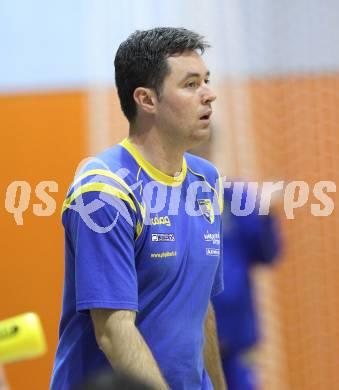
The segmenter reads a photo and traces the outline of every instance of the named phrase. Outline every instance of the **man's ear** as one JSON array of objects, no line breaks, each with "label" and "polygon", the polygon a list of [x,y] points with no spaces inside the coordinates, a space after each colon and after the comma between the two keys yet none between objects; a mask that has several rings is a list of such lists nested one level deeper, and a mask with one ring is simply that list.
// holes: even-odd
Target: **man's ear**
[{"label": "man's ear", "polygon": [[155,105],[156,99],[155,92],[151,89],[149,88],[139,87],[134,90],[133,97],[139,109],[147,113],[151,114],[155,112]]}]

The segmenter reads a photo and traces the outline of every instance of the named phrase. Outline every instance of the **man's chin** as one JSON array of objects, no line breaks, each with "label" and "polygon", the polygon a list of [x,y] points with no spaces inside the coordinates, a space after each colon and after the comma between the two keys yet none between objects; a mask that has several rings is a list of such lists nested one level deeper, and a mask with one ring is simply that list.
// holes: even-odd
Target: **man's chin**
[{"label": "man's chin", "polygon": [[192,136],[191,143],[191,147],[189,148],[189,152],[207,159],[209,158],[209,150],[211,130],[209,127],[205,127],[207,128],[200,129],[195,132]]},{"label": "man's chin", "polygon": [[210,137],[211,133],[211,129],[209,125],[208,125],[194,131],[192,134],[192,141],[199,143],[207,141]]}]

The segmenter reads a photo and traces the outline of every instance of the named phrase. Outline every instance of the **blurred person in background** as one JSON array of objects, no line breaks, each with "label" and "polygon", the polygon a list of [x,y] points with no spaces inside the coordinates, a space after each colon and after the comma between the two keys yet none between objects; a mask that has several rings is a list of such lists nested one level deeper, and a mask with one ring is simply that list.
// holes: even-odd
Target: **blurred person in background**
[{"label": "blurred person in background", "polygon": [[[258,202],[256,194],[251,194],[246,185],[237,194],[233,184],[230,188],[224,188],[223,240],[224,291],[212,300],[216,314],[218,334],[224,372],[229,390],[258,390],[258,385],[254,365],[249,354],[258,343],[260,335],[255,302],[255,291],[251,276],[253,268],[258,265],[272,265],[279,253],[280,242],[276,220],[272,213],[268,215],[258,215]],[[256,202],[255,211],[246,216],[237,216],[231,211],[232,196],[241,196],[243,206],[246,200]]]},{"label": "blurred person in background", "polygon": [[[207,46],[201,36],[189,30],[178,28],[156,28],[149,30],[136,32],[120,45],[115,58],[115,71],[116,83],[122,109],[130,124],[128,138],[103,152],[86,164],[71,186],[63,206],[62,222],[65,228],[65,280],[59,338],[51,384],[51,390],[68,390],[92,373],[108,367],[126,372],[159,389],[186,390],[225,390],[225,384],[218,346],[214,313],[209,299],[223,290],[222,263],[220,241],[223,200],[218,171],[210,162],[185,152],[208,138],[212,102],[217,98],[209,86],[209,72],[201,56]],[[203,236],[208,231],[219,237],[219,243],[210,243]],[[159,201],[166,205],[160,210],[152,210],[152,200]],[[178,202],[174,212],[170,208],[172,193]],[[187,207],[201,212],[188,214]],[[189,196],[196,184],[198,190]]]},{"label": "blurred person in background", "polygon": [[[223,368],[227,384],[229,390],[257,390],[258,386],[253,359],[253,349],[259,342],[260,334],[255,301],[255,291],[251,275],[253,268],[258,265],[268,266],[274,263],[280,252],[280,240],[279,231],[273,209],[279,199],[273,197],[271,201],[270,213],[266,215],[259,215],[259,208],[261,196],[260,189],[257,194],[250,192],[246,182],[239,186],[234,186],[235,181],[231,182],[227,179],[224,186],[223,243],[224,291],[212,299],[216,317],[219,343],[221,353]],[[245,216],[239,216],[232,209],[232,199],[240,199],[240,208],[244,209],[246,203],[255,204],[254,211]],[[211,158],[212,137],[206,142],[190,151],[207,159]],[[263,193],[262,202],[269,201]]]}]

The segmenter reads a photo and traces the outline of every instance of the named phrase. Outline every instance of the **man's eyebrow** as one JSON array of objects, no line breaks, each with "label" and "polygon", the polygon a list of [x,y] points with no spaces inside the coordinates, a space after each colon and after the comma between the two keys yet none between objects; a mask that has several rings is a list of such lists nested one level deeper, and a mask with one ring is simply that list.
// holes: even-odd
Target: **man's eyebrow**
[{"label": "man's eyebrow", "polygon": [[[201,74],[196,72],[188,72],[185,76],[181,81],[182,82],[189,78],[194,77],[201,77]],[[206,77],[210,76],[210,71],[208,70],[205,75],[204,77]]]}]

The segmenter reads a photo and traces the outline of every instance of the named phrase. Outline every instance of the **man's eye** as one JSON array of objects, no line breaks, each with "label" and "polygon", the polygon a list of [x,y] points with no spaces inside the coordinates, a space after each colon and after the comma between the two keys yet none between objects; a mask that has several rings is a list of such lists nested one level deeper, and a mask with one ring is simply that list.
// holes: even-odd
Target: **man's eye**
[{"label": "man's eye", "polygon": [[210,83],[210,79],[205,79],[205,84],[209,84]]},{"label": "man's eye", "polygon": [[190,88],[194,88],[197,87],[198,83],[197,85],[197,82],[193,81],[188,82],[186,83],[186,87]]}]

